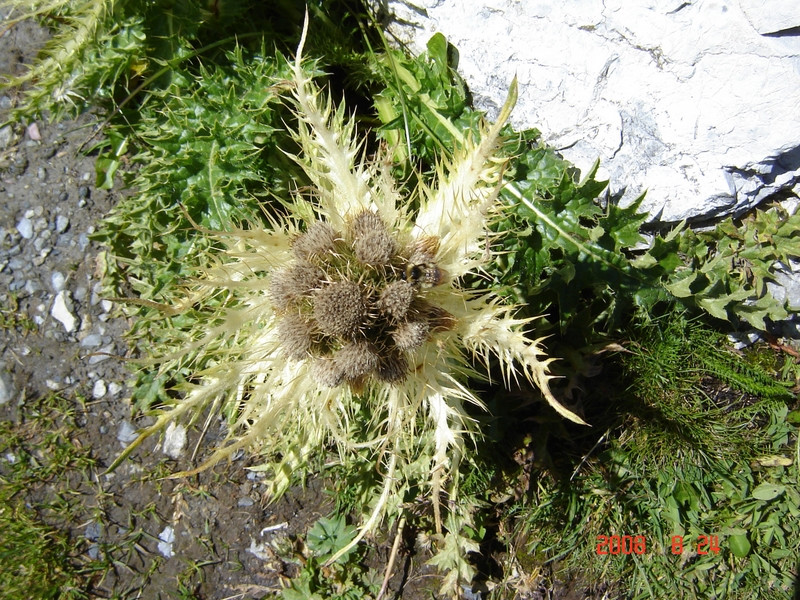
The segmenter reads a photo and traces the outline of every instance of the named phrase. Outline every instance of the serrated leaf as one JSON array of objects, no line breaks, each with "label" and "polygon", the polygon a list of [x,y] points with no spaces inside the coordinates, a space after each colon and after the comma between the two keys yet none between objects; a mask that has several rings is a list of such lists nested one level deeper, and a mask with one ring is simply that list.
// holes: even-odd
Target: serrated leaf
[{"label": "serrated leaf", "polygon": [[721,298],[703,298],[699,300],[699,304],[714,317],[724,320],[728,320],[728,314],[726,308],[730,301],[726,296]]},{"label": "serrated leaf", "polygon": [[667,284],[666,287],[673,295],[679,298],[686,298],[692,295],[693,293],[691,289],[692,284],[697,280],[699,274],[696,272],[687,271],[685,276]]}]

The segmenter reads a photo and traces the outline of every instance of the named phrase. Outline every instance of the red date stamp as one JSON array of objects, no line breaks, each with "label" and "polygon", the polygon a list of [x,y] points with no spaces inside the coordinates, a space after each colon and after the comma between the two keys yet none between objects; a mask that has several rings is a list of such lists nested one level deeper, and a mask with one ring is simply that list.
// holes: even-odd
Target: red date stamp
[{"label": "red date stamp", "polygon": [[618,536],[612,536],[598,535],[597,540],[596,553],[599,555],[617,555],[622,554],[626,555],[635,554],[640,555],[647,553],[647,548],[646,537],[641,535],[635,536],[626,535]]},{"label": "red date stamp", "polygon": [[[601,555],[642,555],[648,553],[648,545],[646,536],[642,535],[633,536],[629,535],[597,535],[596,554]],[[696,541],[695,550],[698,555],[718,554],[720,552],[719,539],[717,535],[699,535]],[[675,535],[671,537],[669,547],[672,554],[679,555],[683,553],[687,543],[684,540],[684,536]]]},{"label": "red date stamp", "polygon": [[[718,536],[712,535],[698,535],[696,543],[696,551],[698,555],[718,554],[720,551]],[[676,536],[671,537],[671,550],[672,554],[681,555],[684,550],[684,536]]]}]

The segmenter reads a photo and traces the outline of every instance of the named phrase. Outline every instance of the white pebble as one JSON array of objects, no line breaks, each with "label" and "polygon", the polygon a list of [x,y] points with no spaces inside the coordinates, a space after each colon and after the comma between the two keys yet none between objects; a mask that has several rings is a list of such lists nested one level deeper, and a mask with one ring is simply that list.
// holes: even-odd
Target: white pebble
[{"label": "white pebble", "polygon": [[93,355],[89,357],[89,364],[92,365],[102,362],[108,359],[114,352],[114,344],[112,343],[104,346],[98,349]]},{"label": "white pebble", "polygon": [[137,439],[138,435],[134,427],[125,419],[120,425],[117,435],[117,438],[123,446],[126,446],[132,442]]},{"label": "white pebble", "polygon": [[28,217],[24,217],[17,223],[16,228],[20,235],[25,239],[31,239],[33,236],[33,223]]},{"label": "white pebble", "polygon": [[94,384],[92,392],[93,399],[99,399],[106,395],[107,391],[107,387],[105,381],[99,378]]},{"label": "white pebble", "polygon": [[86,348],[91,347],[95,347],[100,346],[102,342],[102,338],[100,334],[96,333],[92,333],[84,337],[80,342],[80,346]]},{"label": "white pebble", "polygon": [[54,271],[51,276],[51,285],[53,289],[56,293],[60,292],[64,289],[66,280],[64,275],[58,271]]},{"label": "white pebble", "polygon": [[158,551],[166,558],[171,558],[173,555],[173,544],[175,540],[175,535],[174,530],[171,526],[167,526],[159,535]]},{"label": "white pebble", "polygon": [[70,311],[68,304],[67,290],[60,290],[56,296],[51,311],[51,315],[64,326],[67,333],[71,333],[77,329],[77,319]]},{"label": "white pebble", "polygon": [[63,215],[58,215],[56,219],[56,229],[57,233],[64,233],[69,226],[69,218]]},{"label": "white pebble", "polygon": [[186,444],[186,429],[182,426],[171,422],[165,431],[162,448],[164,453],[168,456],[174,459],[179,459]]},{"label": "white pebble", "polygon": [[0,405],[4,404],[11,400],[15,393],[14,387],[9,373],[5,372],[0,372]]},{"label": "white pebble", "polygon": [[111,396],[116,396],[121,392],[122,388],[122,387],[119,383],[113,382],[108,385],[108,391]]}]

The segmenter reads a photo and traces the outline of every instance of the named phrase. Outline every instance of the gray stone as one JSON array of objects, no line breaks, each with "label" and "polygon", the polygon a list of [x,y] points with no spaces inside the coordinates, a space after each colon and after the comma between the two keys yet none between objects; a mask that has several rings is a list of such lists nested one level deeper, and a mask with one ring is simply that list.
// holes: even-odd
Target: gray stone
[{"label": "gray stone", "polygon": [[63,215],[59,215],[56,217],[55,228],[57,233],[64,233],[69,226],[69,218]]},{"label": "gray stone", "polygon": [[13,399],[15,392],[13,381],[10,374],[4,369],[0,373],[0,405],[4,404]]},{"label": "gray stone", "polygon": [[664,222],[711,218],[745,211],[780,191],[790,189],[800,181],[800,36],[760,34],[800,26],[800,6],[797,2],[742,0],[645,0],[634,3],[617,0],[577,0],[570,2],[501,0],[497,1],[422,0],[413,3],[390,1],[387,8],[412,26],[394,25],[389,29],[419,52],[433,33],[441,31],[460,52],[459,72],[465,77],[477,105],[494,117],[515,74],[519,83],[519,101],[511,119],[518,128],[538,127],[547,141],[584,172],[598,159],[611,181],[610,191],[629,200],[647,190],[644,208]]},{"label": "gray stone", "polygon": [[16,228],[22,238],[30,240],[32,238],[34,233],[33,227],[33,223],[28,217],[24,217],[17,223]]},{"label": "gray stone", "polygon": [[136,440],[138,436],[137,432],[130,422],[123,420],[118,430],[117,437],[118,440],[124,447]]},{"label": "gray stone", "polygon": [[89,365],[94,365],[107,360],[110,356],[114,354],[115,348],[113,343],[104,346],[100,348],[88,358]]},{"label": "gray stone", "polygon": [[100,346],[102,343],[102,339],[101,335],[96,333],[92,333],[84,337],[80,342],[80,347],[90,348]]},{"label": "gray stone", "polygon": [[0,128],[0,150],[5,150],[15,143],[16,137],[12,128],[10,125],[6,125]]}]

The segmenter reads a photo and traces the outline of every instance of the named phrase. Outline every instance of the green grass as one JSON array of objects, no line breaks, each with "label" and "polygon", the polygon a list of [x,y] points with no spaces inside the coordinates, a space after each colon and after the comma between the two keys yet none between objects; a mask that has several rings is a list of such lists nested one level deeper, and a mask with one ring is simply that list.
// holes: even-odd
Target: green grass
[{"label": "green grass", "polygon": [[[797,430],[787,420],[790,403],[796,402],[790,390],[728,349],[724,337],[696,321],[676,315],[644,325],[625,345],[631,352],[619,354],[620,369],[596,378],[628,383],[627,394],[606,396],[605,427],[570,442],[552,440],[549,447],[553,467],[542,472],[526,500],[516,505],[517,529],[509,541],[520,560],[530,563],[531,557],[555,565],[560,578],[577,573],[596,581],[618,582],[626,598],[789,598],[794,587],[800,546],[800,495],[798,491]],[[646,545],[644,552],[610,553],[609,536],[642,536]],[[720,548],[712,552],[712,539]],[[763,347],[759,353],[775,354]],[[604,422],[599,414],[593,423]]]},{"label": "green grass", "polygon": [[87,548],[75,541],[65,525],[75,518],[78,510],[71,495],[72,476],[77,473],[86,478],[94,465],[90,450],[75,443],[74,439],[77,429],[74,404],[58,395],[52,395],[37,402],[31,402],[30,417],[20,424],[7,421],[0,422],[0,454],[3,458],[0,464],[0,573],[4,574],[0,594],[2,599],[35,598],[59,598],[72,599],[87,598],[86,592],[96,567],[81,556]]}]

